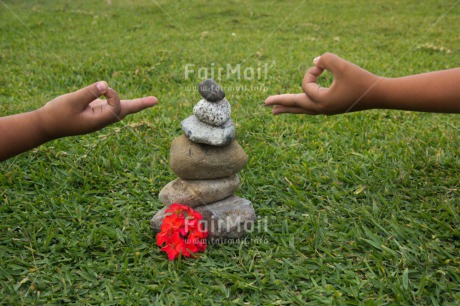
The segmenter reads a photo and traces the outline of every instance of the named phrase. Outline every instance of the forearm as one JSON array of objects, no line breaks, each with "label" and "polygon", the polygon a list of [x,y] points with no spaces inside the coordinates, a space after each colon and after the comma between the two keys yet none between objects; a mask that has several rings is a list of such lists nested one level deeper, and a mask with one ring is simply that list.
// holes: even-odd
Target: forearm
[{"label": "forearm", "polygon": [[460,113],[460,67],[454,69],[444,70],[398,78],[381,78],[377,84],[372,99],[375,103],[375,108],[404,110],[428,112],[449,113]]},{"label": "forearm", "polygon": [[19,154],[42,144],[49,140],[42,128],[39,111],[35,111],[0,118],[0,161],[3,161],[11,157]]}]

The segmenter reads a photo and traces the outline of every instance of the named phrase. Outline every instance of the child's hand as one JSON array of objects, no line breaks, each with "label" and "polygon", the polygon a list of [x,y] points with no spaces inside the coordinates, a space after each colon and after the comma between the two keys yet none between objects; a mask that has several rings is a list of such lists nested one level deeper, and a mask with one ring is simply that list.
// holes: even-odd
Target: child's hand
[{"label": "child's hand", "polygon": [[[131,100],[120,100],[117,93],[111,88],[109,88],[106,82],[100,81],[77,91],[57,97],[38,110],[41,126],[48,139],[53,139],[66,136],[79,135],[97,131],[108,125],[122,120],[126,115],[140,111],[146,108],[154,106],[158,101],[156,97],[147,97]],[[108,99],[102,100],[98,98],[103,95]]]},{"label": "child's hand", "polygon": [[[306,73],[303,80],[302,87],[304,93],[298,94],[287,94],[271,96],[266,99],[265,105],[269,106],[273,106],[272,113],[276,115],[284,113],[307,114],[313,115],[322,114],[330,115],[372,108],[372,94],[375,90],[381,78],[331,53],[326,53],[321,56],[314,59],[314,66],[309,69]],[[322,74],[324,70],[329,70],[333,75],[334,79],[330,88],[322,88],[317,83],[317,78]]]},{"label": "child's hand", "polygon": [[[138,99],[121,101],[115,91],[107,86],[106,82],[102,81],[74,92],[57,97],[38,110],[4,117],[0,117],[0,162],[56,138],[74,135],[84,134],[96,131],[112,123],[119,121],[129,114],[134,113],[154,105],[159,101],[154,97],[147,97]],[[106,96],[107,100],[98,99],[102,95]]]}]

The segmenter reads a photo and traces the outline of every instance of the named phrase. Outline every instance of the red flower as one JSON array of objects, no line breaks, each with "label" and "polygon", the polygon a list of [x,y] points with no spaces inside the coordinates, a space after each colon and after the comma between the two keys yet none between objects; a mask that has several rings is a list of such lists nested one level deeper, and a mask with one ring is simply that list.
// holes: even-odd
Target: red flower
[{"label": "red flower", "polygon": [[167,253],[169,259],[173,260],[181,255],[185,257],[191,257],[193,253],[205,251],[207,246],[206,241],[208,234],[201,223],[202,217],[200,213],[185,205],[174,203],[166,210],[166,216],[162,219],[161,231],[156,235],[157,245],[161,247],[161,250]]}]

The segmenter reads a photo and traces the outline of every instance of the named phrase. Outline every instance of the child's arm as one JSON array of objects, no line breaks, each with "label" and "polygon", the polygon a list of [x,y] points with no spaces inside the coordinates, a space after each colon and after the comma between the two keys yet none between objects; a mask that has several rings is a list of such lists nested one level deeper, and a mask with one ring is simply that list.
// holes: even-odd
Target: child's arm
[{"label": "child's arm", "polygon": [[[154,96],[131,100],[120,100],[116,92],[108,87],[107,83],[102,81],[91,85],[78,91],[60,96],[54,99],[41,108],[34,111],[0,118],[0,162],[53,139],[68,136],[85,134],[99,130],[108,125],[119,121],[129,114],[137,112],[154,105],[158,102]],[[106,96],[107,100],[97,99],[102,95]]]},{"label": "child's arm", "polygon": [[[416,111],[448,113],[460,113],[460,68],[438,71],[398,78],[386,78],[375,75],[331,53],[326,53],[320,57],[315,58],[313,67],[309,69],[305,75],[302,85],[304,93],[300,94],[290,94],[271,96],[266,99],[265,104],[273,107],[272,112],[276,115],[283,113],[303,113],[312,115],[323,114],[330,115],[369,109],[392,109]],[[322,74],[324,70],[330,70],[335,79],[329,88],[321,88],[316,82],[318,77]]]}]

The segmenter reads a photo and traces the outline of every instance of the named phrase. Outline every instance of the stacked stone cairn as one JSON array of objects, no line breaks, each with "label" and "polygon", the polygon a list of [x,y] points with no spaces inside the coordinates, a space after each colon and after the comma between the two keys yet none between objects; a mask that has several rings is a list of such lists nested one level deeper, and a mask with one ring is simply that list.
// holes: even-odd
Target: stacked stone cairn
[{"label": "stacked stone cairn", "polygon": [[222,239],[234,239],[242,237],[246,232],[251,230],[256,218],[253,206],[250,201],[234,195],[240,185],[240,179],[237,173],[247,164],[248,157],[241,146],[235,140],[235,129],[233,121],[230,117],[231,107],[223,91],[213,79],[207,79],[199,84],[198,90],[203,98],[193,108],[194,114],[182,121],[181,126],[184,134],[173,140],[170,150],[170,166],[173,172],[179,177],[166,185],[159,193],[159,199],[166,206],[154,215],[151,221],[151,228],[155,231],[159,231],[165,212],[169,205],[176,203],[188,205],[202,214],[204,225],[208,228],[210,242]]}]

